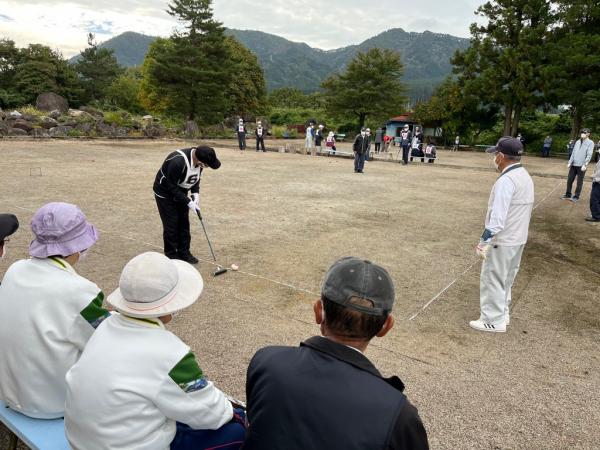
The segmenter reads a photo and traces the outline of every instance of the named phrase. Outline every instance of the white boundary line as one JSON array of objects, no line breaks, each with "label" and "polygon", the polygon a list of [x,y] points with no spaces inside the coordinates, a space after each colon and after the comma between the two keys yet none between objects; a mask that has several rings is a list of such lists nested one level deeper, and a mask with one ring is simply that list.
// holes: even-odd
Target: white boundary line
[{"label": "white boundary line", "polygon": [[[426,303],[417,311],[411,316],[406,320],[410,321],[414,320],[417,316],[423,312],[449,289],[460,279],[466,274],[479,262],[479,258],[478,258],[459,275],[444,288],[431,299]],[[553,194],[556,190],[564,181],[562,179],[548,194],[533,207],[532,212],[536,209]]]}]

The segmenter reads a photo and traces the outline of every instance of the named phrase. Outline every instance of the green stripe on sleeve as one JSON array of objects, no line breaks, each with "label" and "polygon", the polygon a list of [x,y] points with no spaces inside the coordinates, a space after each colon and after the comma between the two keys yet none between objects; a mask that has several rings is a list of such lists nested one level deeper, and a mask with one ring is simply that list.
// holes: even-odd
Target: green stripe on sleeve
[{"label": "green stripe on sleeve", "polygon": [[198,364],[194,355],[192,352],[188,352],[171,370],[169,373],[170,378],[185,392],[187,393],[203,389],[207,384],[202,371]]},{"label": "green stripe on sleeve", "polygon": [[103,292],[101,290],[96,297],[91,301],[89,305],[84,308],[80,313],[83,318],[94,328],[97,328],[103,320],[110,316],[109,311],[102,307],[104,296]]}]

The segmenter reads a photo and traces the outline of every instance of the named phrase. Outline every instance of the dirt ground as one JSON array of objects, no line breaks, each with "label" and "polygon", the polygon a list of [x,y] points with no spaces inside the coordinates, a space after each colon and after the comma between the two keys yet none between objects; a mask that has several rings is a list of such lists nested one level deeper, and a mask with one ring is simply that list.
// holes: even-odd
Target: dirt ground
[{"label": "dirt ground", "polygon": [[[313,321],[312,305],[318,295],[320,282],[328,266],[339,257],[353,255],[367,258],[388,268],[396,284],[396,326],[386,337],[374,341],[366,353],[385,375],[398,374],[405,383],[407,396],[418,407],[433,449],[593,449],[600,443],[600,311],[599,226],[586,223],[590,185],[587,181],[579,204],[559,200],[565,185],[566,161],[526,157],[523,162],[534,176],[536,205],[521,270],[516,281],[510,327],[506,334],[486,334],[469,329],[468,321],[478,318],[479,267],[474,248],[482,231],[488,196],[496,176],[489,154],[440,151],[438,163],[402,165],[367,161],[364,175],[354,173],[349,159],[234,150],[234,141],[215,142],[223,167],[203,174],[201,201],[209,235],[219,260],[226,265],[237,263],[241,270],[213,278],[209,251],[199,224],[192,221],[192,252],[202,260],[199,267],[207,285],[200,300],[168,326],[195,350],[204,372],[223,390],[244,399],[245,370],[252,355],[260,347],[272,344],[296,344],[320,331]],[[162,249],[162,231],[152,192],[152,179],[167,153],[186,144],[164,141],[0,141],[0,211],[17,213],[22,227],[10,242],[8,259],[0,263],[1,274],[14,259],[25,257],[31,235],[27,225],[34,211],[49,200],[77,203],[101,232],[101,240],[77,269],[108,293],[116,287],[122,267],[130,258],[144,251]],[[0,429],[0,447],[7,434]]]}]

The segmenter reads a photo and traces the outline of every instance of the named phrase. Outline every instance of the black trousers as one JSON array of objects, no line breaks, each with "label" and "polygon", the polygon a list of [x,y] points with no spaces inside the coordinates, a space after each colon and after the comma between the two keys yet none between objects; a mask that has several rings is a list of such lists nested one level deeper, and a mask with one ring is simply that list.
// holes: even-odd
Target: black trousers
[{"label": "black trousers", "polygon": [[179,203],[166,199],[155,197],[159,213],[163,226],[164,255],[170,258],[175,258],[188,255],[190,252],[191,236],[190,232],[189,211],[187,204],[183,203]]},{"label": "black trousers", "polygon": [[241,150],[245,150],[246,146],[246,137],[245,133],[238,133],[238,139],[239,149]]},{"label": "black trousers", "polygon": [[381,143],[377,143],[376,141],[375,146],[375,151],[376,153],[380,153],[381,147]]},{"label": "black trousers", "polygon": [[592,185],[592,190],[590,198],[590,204],[591,216],[596,219],[600,219],[600,182],[594,182]]},{"label": "black trousers", "polygon": [[259,143],[261,147],[263,152],[265,152],[264,138],[262,137],[257,137],[256,140],[256,151],[259,151]]},{"label": "black trousers", "polygon": [[407,145],[402,145],[402,159],[405,165],[406,164],[408,163],[408,159],[410,147],[410,144],[405,144]]},{"label": "black trousers", "polygon": [[571,198],[572,192],[572,186],[576,177],[577,179],[576,188],[574,196],[576,197],[580,197],[583,185],[585,175],[585,171],[581,171],[581,167],[577,166],[571,166],[569,170],[567,184],[566,196]]}]

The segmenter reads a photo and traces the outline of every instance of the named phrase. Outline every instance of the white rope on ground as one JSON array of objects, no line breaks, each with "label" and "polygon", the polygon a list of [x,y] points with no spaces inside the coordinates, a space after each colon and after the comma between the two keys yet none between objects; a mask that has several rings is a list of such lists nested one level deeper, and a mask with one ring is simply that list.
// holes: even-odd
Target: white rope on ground
[{"label": "white rope on ground", "polygon": [[[447,291],[459,280],[466,274],[479,262],[479,258],[478,258],[460,274],[445,287],[406,320],[412,321],[420,314],[424,311]],[[536,209],[552,195],[556,190],[564,181],[560,181],[548,194],[533,207],[532,212]]]}]

